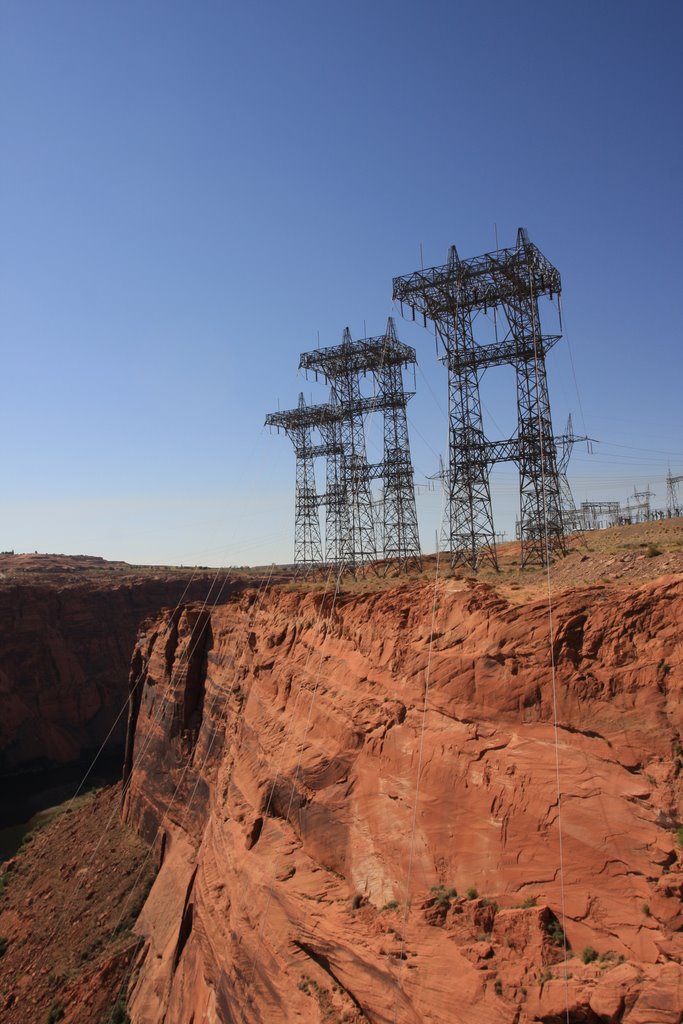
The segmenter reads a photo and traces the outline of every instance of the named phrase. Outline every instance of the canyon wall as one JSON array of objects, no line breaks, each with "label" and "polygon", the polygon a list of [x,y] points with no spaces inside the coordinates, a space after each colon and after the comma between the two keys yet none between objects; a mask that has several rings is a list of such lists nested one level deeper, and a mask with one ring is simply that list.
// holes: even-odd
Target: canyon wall
[{"label": "canyon wall", "polygon": [[459,580],[401,583],[336,596],[294,587],[240,594],[210,614],[193,605],[148,624],[138,640],[131,669],[131,743],[127,759],[124,816],[154,846],[161,868],[135,928],[144,942],[128,1004],[133,1024],[328,1022],[503,1024],[570,1021],[679,1024],[682,1018],[683,862],[675,830],[681,826],[683,582],[667,576],[634,588],[595,584],[556,597],[552,659],[546,601],[502,598],[490,585]]},{"label": "canyon wall", "polygon": [[226,600],[233,586],[223,573],[133,569],[95,559],[35,557],[26,568],[20,556],[0,558],[0,695],[3,711],[0,721],[0,774],[13,774],[75,761],[85,752],[98,748],[104,741],[110,748],[122,748],[126,730],[129,662],[141,621],[182,600],[217,600]]}]

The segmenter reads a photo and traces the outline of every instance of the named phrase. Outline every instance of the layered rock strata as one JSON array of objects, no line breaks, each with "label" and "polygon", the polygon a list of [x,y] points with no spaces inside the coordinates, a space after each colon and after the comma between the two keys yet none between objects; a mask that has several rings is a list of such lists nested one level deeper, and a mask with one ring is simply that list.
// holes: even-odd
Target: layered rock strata
[{"label": "layered rock strata", "polygon": [[136,570],[95,559],[41,559],[39,555],[28,568],[16,569],[22,559],[5,556],[0,561],[0,693],[3,711],[0,721],[0,775],[76,761],[85,751],[97,749],[103,742],[111,748],[122,747],[125,736],[129,666],[140,621],[182,600],[217,600],[225,600],[235,584],[226,580],[226,573],[158,570]]},{"label": "layered rock strata", "polygon": [[570,1021],[679,1024],[683,1005],[682,856],[675,830],[681,826],[683,582],[671,576],[631,590],[592,585],[555,598],[552,657],[547,602],[509,603],[487,585],[454,580],[397,584],[378,591],[337,595],[278,588],[263,598],[244,593],[210,615],[195,606],[150,625],[138,640],[131,677],[144,680],[133,696],[125,816],[156,849],[161,868],[136,927],[145,944],[128,1004],[133,1024],[328,1022],[499,1024]]}]

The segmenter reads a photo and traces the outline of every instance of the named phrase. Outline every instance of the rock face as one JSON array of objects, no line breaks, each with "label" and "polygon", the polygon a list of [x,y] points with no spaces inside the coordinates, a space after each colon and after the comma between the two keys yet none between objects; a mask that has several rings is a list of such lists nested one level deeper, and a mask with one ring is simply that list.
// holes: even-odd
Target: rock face
[{"label": "rock face", "polygon": [[[140,621],[183,599],[215,601],[226,574],[134,569],[121,563],[109,563],[100,559],[8,556],[0,558],[0,698],[3,710],[0,720],[0,775],[74,761],[86,750],[98,748],[104,740],[112,747],[121,746],[125,737],[128,670]],[[224,587],[220,599],[225,600],[233,584]]]},{"label": "rock face", "polygon": [[133,1024],[221,1022],[325,1022],[517,1024],[534,1021],[679,1024],[682,1019],[683,863],[675,832],[683,817],[681,784],[683,580],[669,576],[631,590],[595,585],[557,596],[553,610],[555,686],[550,655],[548,606],[542,601],[508,603],[486,584],[452,580],[398,584],[370,593],[337,595],[281,589],[240,595],[210,615],[194,605],[148,626],[138,640],[131,673],[132,730],[124,815],[157,850],[162,866],[136,927],[145,944],[128,1004]]}]

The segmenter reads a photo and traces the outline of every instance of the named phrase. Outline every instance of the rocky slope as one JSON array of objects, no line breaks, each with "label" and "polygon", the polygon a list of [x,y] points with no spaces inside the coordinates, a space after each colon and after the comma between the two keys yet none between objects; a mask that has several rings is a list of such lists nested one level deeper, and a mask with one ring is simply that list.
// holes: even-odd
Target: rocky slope
[{"label": "rocky slope", "polygon": [[147,626],[139,638],[132,664],[132,706],[125,817],[154,848],[162,866],[135,928],[144,943],[128,998],[132,1024],[327,1022],[510,1024],[576,1022],[679,1024],[683,1017],[683,852],[675,832],[681,826],[683,581],[678,573],[649,581],[590,583],[555,595],[553,612],[555,687],[550,656],[548,604],[534,591],[509,598],[488,583],[454,579],[406,582],[334,595],[319,588],[274,587],[264,596],[244,592],[210,614],[193,605]]},{"label": "rocky slope", "polygon": [[0,1018],[4,1024],[44,1024],[61,1020],[66,1024],[102,1024],[123,1019],[110,1016],[113,1006],[122,999],[131,975],[131,961],[140,941],[129,930],[135,921],[155,873],[155,863],[146,844],[119,820],[120,785],[82,798],[27,840],[19,855],[8,862],[0,905]]},{"label": "rocky slope", "polygon": [[212,604],[223,587],[219,600],[224,600],[234,584],[226,582],[226,573],[140,568],[93,558],[71,558],[63,556],[0,556],[0,698],[3,710],[0,720],[0,775],[75,761],[85,751],[95,749],[104,741],[114,747],[123,745],[126,723],[125,707],[130,659],[140,621],[181,600],[204,600],[213,584],[209,599]]}]

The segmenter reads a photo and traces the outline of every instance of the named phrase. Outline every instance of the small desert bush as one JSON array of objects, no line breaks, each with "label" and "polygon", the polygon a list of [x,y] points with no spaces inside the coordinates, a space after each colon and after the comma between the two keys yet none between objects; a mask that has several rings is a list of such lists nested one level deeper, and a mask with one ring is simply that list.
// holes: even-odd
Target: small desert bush
[{"label": "small desert bush", "polygon": [[65,1013],[64,1008],[62,1003],[58,1001],[54,1001],[51,1007],[48,1015],[46,1024],[56,1024],[63,1019]]},{"label": "small desert bush", "polygon": [[113,1007],[106,1021],[106,1024],[130,1024],[130,1018],[127,1012],[125,1004],[121,996],[119,997]]}]

